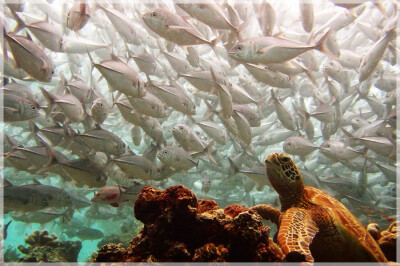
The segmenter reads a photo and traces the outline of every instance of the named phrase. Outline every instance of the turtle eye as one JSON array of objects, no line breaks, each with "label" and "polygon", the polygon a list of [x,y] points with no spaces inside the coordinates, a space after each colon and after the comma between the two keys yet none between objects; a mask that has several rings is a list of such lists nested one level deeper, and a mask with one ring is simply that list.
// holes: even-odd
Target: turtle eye
[{"label": "turtle eye", "polygon": [[180,126],[179,129],[182,130],[184,129],[183,126]]},{"label": "turtle eye", "polygon": [[42,203],[47,204],[47,199],[46,198],[42,198]]},{"label": "turtle eye", "polygon": [[36,106],[32,104],[31,106],[31,110],[34,111],[36,111]]},{"label": "turtle eye", "polygon": [[239,51],[242,51],[243,47],[243,45],[239,45],[235,48]]},{"label": "turtle eye", "polygon": [[104,104],[100,103],[100,107],[103,107],[103,105]]},{"label": "turtle eye", "polygon": [[169,153],[165,150],[163,152],[163,154],[167,155],[165,154]]},{"label": "turtle eye", "polygon": [[157,15],[157,12],[153,11],[152,13],[151,11],[151,16],[154,17],[158,16]]}]

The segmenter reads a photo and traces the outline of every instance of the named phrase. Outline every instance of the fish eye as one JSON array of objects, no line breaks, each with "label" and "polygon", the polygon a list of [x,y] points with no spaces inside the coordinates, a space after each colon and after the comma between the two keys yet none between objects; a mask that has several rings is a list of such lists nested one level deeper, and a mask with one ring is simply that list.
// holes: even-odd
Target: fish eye
[{"label": "fish eye", "polygon": [[42,202],[45,203],[47,203],[47,199],[46,198],[42,198]]},{"label": "fish eye", "polygon": [[241,51],[243,49],[243,45],[239,45],[235,48],[239,51]]},{"label": "fish eye", "polygon": [[54,74],[54,70],[52,70],[51,72],[52,76]]},{"label": "fish eye", "polygon": [[151,11],[151,16],[154,17],[158,16],[157,15],[157,12],[153,11],[152,13]]},{"label": "fish eye", "polygon": [[31,110],[34,111],[36,111],[36,106],[32,104],[31,106]]},{"label": "fish eye", "polygon": [[100,103],[100,107],[103,107],[103,105],[104,104]]},{"label": "fish eye", "polygon": [[180,126],[179,129],[182,130],[184,129],[183,126]]}]

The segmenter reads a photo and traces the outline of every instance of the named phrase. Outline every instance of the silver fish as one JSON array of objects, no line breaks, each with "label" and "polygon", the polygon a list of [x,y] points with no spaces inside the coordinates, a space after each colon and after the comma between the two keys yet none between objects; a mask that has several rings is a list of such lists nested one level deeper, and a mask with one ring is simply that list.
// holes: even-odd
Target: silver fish
[{"label": "silver fish", "polygon": [[40,184],[32,184],[19,186],[15,186],[9,185],[4,187],[4,211],[13,211],[30,212],[52,207],[69,207],[73,205],[72,197],[63,189],[48,185],[44,185]]},{"label": "silver fish", "polygon": [[85,109],[84,108],[81,102],[73,95],[68,93],[61,96],[57,96],[53,94],[48,92],[45,89],[41,88],[42,93],[46,98],[50,104],[49,110],[48,113],[51,112],[54,108],[55,103],[60,108],[70,121],[76,123],[76,122],[80,122],[85,119],[86,115]]},{"label": "silver fish", "polygon": [[74,31],[77,31],[83,28],[86,24],[90,18],[90,12],[89,5],[86,3],[81,2],[73,5],[70,9],[67,14],[66,21],[66,26],[70,29]]},{"label": "silver fish", "polygon": [[330,31],[327,31],[319,40],[315,42],[315,45],[309,45],[296,42],[285,39],[267,36],[251,38],[240,41],[233,46],[229,52],[229,56],[240,62],[247,63],[260,64],[281,63],[292,59],[310,50],[315,49],[319,50],[332,56],[331,52],[326,49],[325,44],[327,38],[329,37]]},{"label": "silver fish", "polygon": [[100,128],[89,130],[81,134],[76,134],[74,138],[80,139],[89,146],[92,150],[102,152],[113,155],[121,155],[126,152],[126,144],[118,136],[111,132]]},{"label": "silver fish", "polygon": [[4,35],[5,39],[9,45],[18,68],[20,67],[27,72],[31,76],[39,81],[46,82],[50,82],[54,73],[54,67],[50,59],[41,48],[30,39],[26,37],[13,34],[9,33]]},{"label": "silver fish", "polygon": [[103,167],[94,161],[86,159],[77,159],[75,160],[71,160],[58,163],[67,174],[74,180],[79,184],[85,185],[89,187],[101,187],[105,185],[107,178],[103,172]]},{"label": "silver fish", "polygon": [[3,93],[4,100],[3,104],[4,116],[4,121],[7,122],[24,121],[34,119],[40,115],[39,111],[39,107],[37,103],[32,99],[15,95],[16,94]]},{"label": "silver fish", "polygon": [[130,176],[144,180],[160,180],[160,169],[156,168],[158,167],[148,159],[144,157],[135,155],[128,155],[124,156],[111,160],[117,165],[121,168],[121,170]]},{"label": "silver fish", "polygon": [[166,39],[179,45],[189,45],[208,44],[211,46],[215,46],[215,42],[217,39],[210,41],[206,40],[205,38],[196,28],[181,17],[164,9],[155,8],[143,14],[142,18],[144,22],[149,28],[160,36]]},{"label": "silver fish", "polygon": [[110,111],[110,108],[108,104],[104,98],[98,98],[94,101],[93,102],[89,112],[90,115],[94,122],[95,121],[99,125],[103,123],[106,119],[107,118]]}]

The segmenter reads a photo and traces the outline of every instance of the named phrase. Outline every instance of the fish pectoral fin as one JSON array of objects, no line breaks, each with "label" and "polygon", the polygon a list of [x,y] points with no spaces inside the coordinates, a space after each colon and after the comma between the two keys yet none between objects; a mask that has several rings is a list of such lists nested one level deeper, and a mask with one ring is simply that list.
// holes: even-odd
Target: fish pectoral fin
[{"label": "fish pectoral fin", "polygon": [[257,54],[263,54],[267,52],[271,47],[269,46],[262,48],[256,51]]},{"label": "fish pectoral fin", "polygon": [[10,112],[15,113],[19,113],[19,110],[15,108],[8,107],[4,107],[4,109]]},{"label": "fish pectoral fin", "polygon": [[186,30],[184,31],[190,30],[190,28],[182,26],[170,25],[168,25],[166,26],[170,29],[181,30]]}]

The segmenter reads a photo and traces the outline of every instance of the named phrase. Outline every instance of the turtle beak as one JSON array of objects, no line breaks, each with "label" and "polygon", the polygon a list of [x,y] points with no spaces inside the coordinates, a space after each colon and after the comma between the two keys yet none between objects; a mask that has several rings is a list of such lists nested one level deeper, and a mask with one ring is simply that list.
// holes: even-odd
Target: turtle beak
[{"label": "turtle beak", "polygon": [[270,154],[269,154],[265,160],[265,163],[271,165],[275,165],[277,161],[277,155],[276,153],[272,153]]}]

